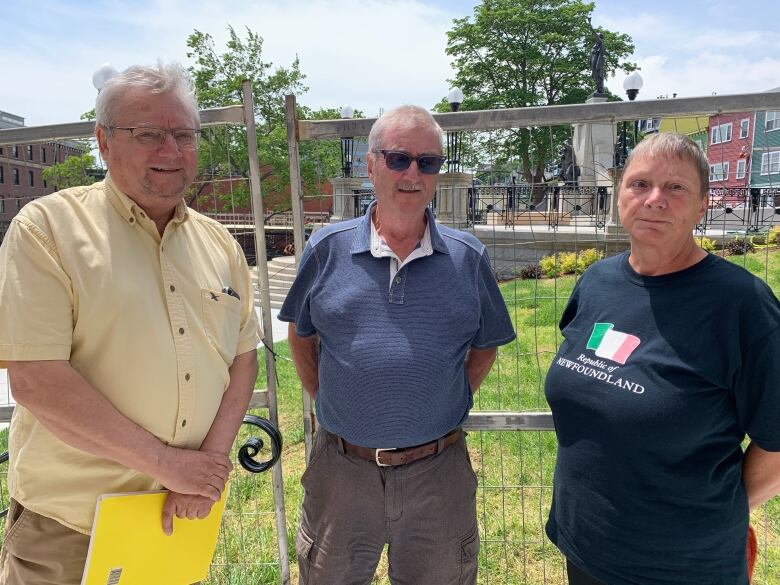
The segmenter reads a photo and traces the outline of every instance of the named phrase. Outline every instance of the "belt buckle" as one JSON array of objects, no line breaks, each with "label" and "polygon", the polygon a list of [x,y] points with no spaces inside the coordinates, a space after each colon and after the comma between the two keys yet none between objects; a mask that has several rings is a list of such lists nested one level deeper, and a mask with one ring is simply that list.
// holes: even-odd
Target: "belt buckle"
[{"label": "belt buckle", "polygon": [[375,451],[375,463],[376,463],[378,467],[389,467],[393,465],[388,464],[384,464],[380,462],[379,457],[380,452],[389,451],[394,451],[397,449],[395,448],[376,448]]}]

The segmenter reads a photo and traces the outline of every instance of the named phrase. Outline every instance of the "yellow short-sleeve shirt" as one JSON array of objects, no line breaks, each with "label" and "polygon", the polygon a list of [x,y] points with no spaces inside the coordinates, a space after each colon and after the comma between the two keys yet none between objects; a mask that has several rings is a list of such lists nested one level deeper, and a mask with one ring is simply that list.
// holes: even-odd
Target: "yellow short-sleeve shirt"
[{"label": "yellow short-sleeve shirt", "polygon": [[[212,424],[229,381],[229,368],[235,356],[256,348],[260,338],[249,269],[240,246],[222,225],[180,204],[162,237],[142,209],[115,187],[109,176],[103,183],[61,191],[27,204],[15,217],[0,249],[0,368],[10,361],[66,360],[124,415],[149,431],[168,445],[197,449]],[[12,421],[9,440],[10,460],[8,478],[10,495],[28,508],[83,533],[90,533],[97,496],[104,493],[160,489],[151,477],[67,445],[48,432],[26,408],[17,405]],[[226,286],[234,290],[240,298],[222,292]]]}]

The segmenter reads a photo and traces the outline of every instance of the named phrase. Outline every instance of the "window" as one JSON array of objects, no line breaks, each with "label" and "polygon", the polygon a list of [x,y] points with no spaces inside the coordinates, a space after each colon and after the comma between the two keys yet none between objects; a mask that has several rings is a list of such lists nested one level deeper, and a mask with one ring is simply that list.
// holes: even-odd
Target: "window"
[{"label": "window", "polygon": [[5,212],[5,200],[4,198],[0,198],[0,214],[6,213]]},{"label": "window", "polygon": [[741,159],[737,161],[736,179],[743,179],[746,174],[746,159]]},{"label": "window", "polygon": [[18,146],[12,146],[12,156],[15,158],[19,158],[19,153]]},{"label": "window", "polygon": [[766,111],[765,126],[765,131],[771,131],[780,129],[780,111]]},{"label": "window", "polygon": [[15,210],[16,212],[20,211],[21,205],[21,198],[17,198],[13,201],[15,201]]},{"label": "window", "polygon": [[748,137],[749,133],[749,126],[750,122],[749,119],[742,119],[740,122],[740,136],[739,134],[740,139],[743,139]]},{"label": "window", "polygon": [[45,179],[43,179],[43,186],[44,188],[48,188],[47,180]]},{"label": "window", "polygon": [[764,175],[780,173],[780,151],[775,151],[762,154],[761,169],[761,175]]},{"label": "window", "polygon": [[2,147],[0,147],[0,155],[1,157],[4,153],[4,148]]},{"label": "window", "polygon": [[719,144],[724,142],[728,142],[731,140],[732,130],[732,123],[728,123],[711,127],[711,144]]},{"label": "window", "polygon": [[30,187],[33,187],[34,185],[34,171],[32,170],[28,170],[28,183]]},{"label": "window", "polygon": [[33,147],[32,145],[28,145],[26,146],[27,158],[29,160],[33,160]]},{"label": "window", "polygon": [[4,175],[4,167],[2,166],[0,166],[0,185],[2,182],[3,184],[5,180]]},{"label": "window", "polygon": [[42,146],[41,149],[41,161],[42,163],[46,163],[47,162],[46,155],[46,151],[45,147]]},{"label": "window", "polygon": [[13,169],[12,176],[13,174],[13,185],[19,185],[20,183],[20,178],[19,169]]},{"label": "window", "polygon": [[710,181],[724,181],[728,179],[729,163],[727,162],[710,165]]}]

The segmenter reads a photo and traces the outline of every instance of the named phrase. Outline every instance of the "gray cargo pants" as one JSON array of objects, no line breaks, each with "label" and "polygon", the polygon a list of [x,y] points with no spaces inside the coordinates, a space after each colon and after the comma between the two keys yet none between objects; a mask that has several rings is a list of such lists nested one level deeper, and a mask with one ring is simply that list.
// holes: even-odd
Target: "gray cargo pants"
[{"label": "gray cargo pants", "polygon": [[389,576],[393,585],[472,585],[476,583],[479,544],[475,502],[477,478],[472,468],[463,437],[457,443],[435,455],[403,466],[381,467],[370,461],[345,453],[338,437],[320,428],[315,436],[310,463],[301,480],[305,491],[301,522],[296,542],[301,585],[367,585],[371,583],[384,546],[388,544]]}]

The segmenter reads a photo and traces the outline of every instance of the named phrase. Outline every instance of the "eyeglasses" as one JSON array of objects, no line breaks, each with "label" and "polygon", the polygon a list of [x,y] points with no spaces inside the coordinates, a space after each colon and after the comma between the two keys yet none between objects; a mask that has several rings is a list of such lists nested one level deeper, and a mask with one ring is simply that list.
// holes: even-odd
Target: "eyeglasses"
[{"label": "eyeglasses", "polygon": [[151,127],[123,127],[109,126],[110,131],[121,130],[129,132],[136,143],[140,146],[148,148],[159,148],[163,146],[165,142],[167,134],[171,134],[180,150],[192,150],[197,148],[201,131],[197,129],[189,129],[185,128],[177,129],[167,129]]},{"label": "eyeglasses", "polygon": [[383,149],[379,149],[374,152],[381,153],[384,157],[385,163],[388,168],[394,171],[404,171],[410,167],[412,161],[416,161],[420,173],[432,175],[438,173],[446,159],[446,157],[439,155],[428,155],[412,156],[408,153]]}]

